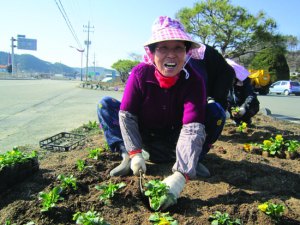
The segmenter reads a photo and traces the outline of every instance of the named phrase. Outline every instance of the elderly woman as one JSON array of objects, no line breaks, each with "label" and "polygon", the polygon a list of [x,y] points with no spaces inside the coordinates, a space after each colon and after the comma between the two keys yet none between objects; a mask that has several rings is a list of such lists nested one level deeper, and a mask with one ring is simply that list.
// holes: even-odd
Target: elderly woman
[{"label": "elderly woman", "polygon": [[[108,144],[112,150],[121,152],[123,159],[122,163],[110,172],[111,176],[126,175],[132,170],[134,175],[138,175],[141,170],[146,174],[146,167],[145,160],[156,162],[167,162],[174,161],[173,174],[162,181],[170,187],[170,191],[177,198],[183,190],[185,183],[190,179],[196,179],[196,168],[205,138],[205,131],[204,122],[206,101],[204,79],[193,69],[187,64],[189,56],[186,56],[190,49],[198,48],[199,44],[189,37],[186,33],[183,25],[177,20],[162,16],[155,20],[152,29],[152,36],[144,46],[148,57],[146,63],[142,63],[133,68],[128,80],[121,103],[110,97],[105,97],[100,100],[98,108],[98,117]],[[164,210],[173,204],[172,200],[168,199],[160,209]]]}]

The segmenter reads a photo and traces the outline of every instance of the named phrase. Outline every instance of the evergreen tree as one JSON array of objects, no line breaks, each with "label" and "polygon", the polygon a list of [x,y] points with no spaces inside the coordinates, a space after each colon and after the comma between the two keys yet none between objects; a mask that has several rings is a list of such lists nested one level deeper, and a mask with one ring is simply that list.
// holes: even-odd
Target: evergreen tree
[{"label": "evergreen tree", "polygon": [[251,53],[256,53],[265,48],[270,47],[275,43],[273,42],[283,41],[282,36],[276,33],[277,25],[273,19],[268,17],[264,11],[260,11],[257,15],[250,14],[245,8],[231,4],[229,0],[207,0],[196,3],[193,8],[182,8],[175,16],[185,25],[186,31],[197,39],[202,43],[210,45],[220,50],[221,54],[230,58],[234,58]]},{"label": "evergreen tree", "polygon": [[271,81],[274,82],[278,80],[289,80],[290,78],[290,72],[285,55],[281,48],[266,48],[268,49],[261,50],[254,58],[251,64],[251,69],[258,70],[258,69],[263,70],[269,70]]}]

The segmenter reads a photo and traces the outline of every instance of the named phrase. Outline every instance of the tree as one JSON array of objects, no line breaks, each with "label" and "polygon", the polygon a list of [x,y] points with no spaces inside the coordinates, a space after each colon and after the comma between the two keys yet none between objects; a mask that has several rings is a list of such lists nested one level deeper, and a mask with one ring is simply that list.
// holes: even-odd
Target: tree
[{"label": "tree", "polygon": [[288,51],[287,56],[288,63],[291,69],[291,70],[295,70],[300,67],[298,65],[300,62],[300,57],[299,44],[300,42],[298,38],[294,36],[290,35],[286,35],[288,36],[285,36],[286,40],[286,44],[287,48]]},{"label": "tree", "polygon": [[119,60],[111,66],[114,69],[119,72],[121,81],[124,83],[126,83],[127,80],[133,67],[134,67],[140,63],[140,61],[123,60]]},{"label": "tree", "polygon": [[273,19],[267,17],[265,12],[261,11],[255,16],[248,13],[246,9],[239,6],[231,5],[229,0],[207,0],[205,3],[204,1],[195,4],[194,8],[183,8],[175,15],[185,26],[187,32],[204,44],[208,44],[216,48],[220,49],[222,55],[231,58],[233,58],[253,52],[258,52],[262,49],[269,47],[275,43],[281,42],[283,39],[281,35],[275,33],[277,25]]},{"label": "tree", "polygon": [[133,60],[134,61],[140,61],[141,63],[142,59],[142,54],[140,54],[133,52],[129,52],[131,53],[128,53],[129,58]]},{"label": "tree", "polygon": [[6,68],[7,72],[11,74],[12,72],[12,65],[7,65]]},{"label": "tree", "polygon": [[289,80],[290,78],[290,73],[286,58],[283,53],[282,49],[271,48],[267,48],[260,51],[254,58],[251,64],[251,69],[269,70],[271,81],[274,82],[278,80]]}]

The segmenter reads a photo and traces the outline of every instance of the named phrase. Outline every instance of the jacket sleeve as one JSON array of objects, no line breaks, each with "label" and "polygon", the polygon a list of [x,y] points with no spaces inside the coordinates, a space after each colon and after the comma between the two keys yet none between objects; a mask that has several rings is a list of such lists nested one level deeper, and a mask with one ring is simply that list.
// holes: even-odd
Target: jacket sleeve
[{"label": "jacket sleeve", "polygon": [[183,126],[177,143],[176,152],[176,162],[173,167],[173,172],[178,171],[182,173],[187,175],[191,179],[196,179],[196,166],[198,162],[200,153],[201,153],[203,144],[205,140],[205,126],[200,123],[190,123]]},{"label": "jacket sleeve", "polygon": [[250,78],[246,78],[243,82],[242,90],[245,97],[245,101],[244,102],[240,107],[244,107],[249,114],[250,112],[251,116],[253,116],[258,112],[259,108],[259,104],[260,104],[258,100],[257,95],[254,91],[254,88],[252,87]]},{"label": "jacket sleeve", "polygon": [[139,132],[138,123],[138,118],[137,116],[130,113],[129,112],[120,110],[119,113],[119,117],[120,127],[125,146],[126,150],[130,153],[130,152],[142,149],[142,140],[141,136]]},{"label": "jacket sleeve", "polygon": [[208,74],[208,83],[207,87],[208,97],[214,98],[215,102],[220,104],[225,111],[228,106],[227,99],[228,93],[234,82],[235,77],[235,73],[233,68],[229,65],[221,54],[211,46],[206,45],[206,48],[204,58]]},{"label": "jacket sleeve", "polygon": [[126,86],[121,103],[119,114],[120,127],[122,135],[126,149],[129,153],[132,151],[140,150],[142,147],[142,141],[141,136],[139,132],[138,121],[138,114],[141,107],[142,98],[143,92],[143,88],[141,88],[139,79],[138,78],[141,74],[145,73],[146,67],[141,64],[137,65],[139,66],[134,67],[128,79]]}]

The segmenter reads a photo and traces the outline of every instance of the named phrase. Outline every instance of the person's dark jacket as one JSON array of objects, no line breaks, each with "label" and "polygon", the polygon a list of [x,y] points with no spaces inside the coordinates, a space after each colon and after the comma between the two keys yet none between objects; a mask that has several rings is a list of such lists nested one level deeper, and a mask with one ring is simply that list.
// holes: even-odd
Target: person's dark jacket
[{"label": "person's dark jacket", "polygon": [[225,59],[217,50],[210,46],[206,45],[206,48],[203,60],[191,58],[189,62],[192,67],[197,71],[202,71],[204,66],[206,69],[208,74],[201,74],[205,81],[206,91],[208,98],[213,98],[216,102],[220,104],[225,111],[228,106],[227,97],[230,89],[234,83],[235,75],[234,69],[227,63]]},{"label": "person's dark jacket", "polygon": [[259,109],[259,101],[252,85],[251,84],[251,80],[248,76],[243,82],[243,86],[239,86],[235,85],[230,90],[228,96],[229,110],[228,108],[229,113],[231,111],[231,107],[235,107],[237,106],[246,108],[246,112],[241,118],[242,121],[247,121],[252,117],[258,113]]}]

